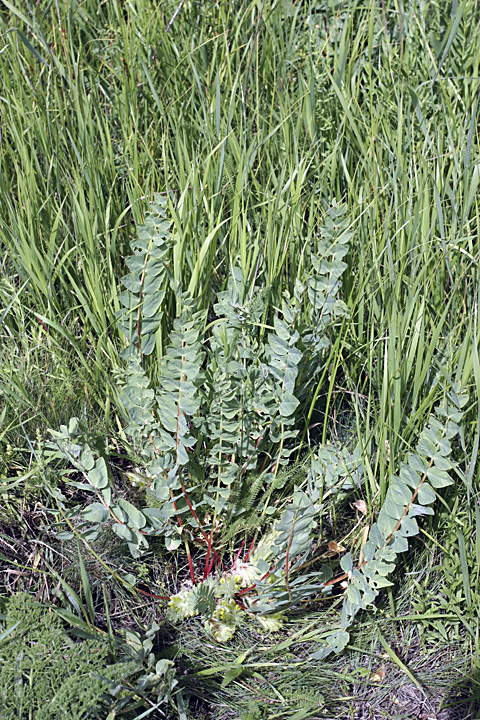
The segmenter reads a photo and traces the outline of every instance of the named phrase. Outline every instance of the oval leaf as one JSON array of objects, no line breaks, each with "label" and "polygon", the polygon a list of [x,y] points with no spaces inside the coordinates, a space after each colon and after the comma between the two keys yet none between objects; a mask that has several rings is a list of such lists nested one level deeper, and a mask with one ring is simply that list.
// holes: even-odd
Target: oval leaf
[{"label": "oval leaf", "polygon": [[95,466],[88,474],[88,478],[92,485],[97,489],[102,489],[108,486],[108,474],[106,464],[104,458],[100,458],[95,462]]},{"label": "oval leaf", "polygon": [[448,473],[444,470],[436,466],[432,466],[427,472],[427,476],[431,484],[434,488],[441,488],[446,487],[452,484],[452,481]]},{"label": "oval leaf", "polygon": [[107,520],[109,516],[109,512],[105,506],[97,502],[90,505],[82,511],[82,519],[92,522],[96,523],[103,522]]},{"label": "oval leaf", "polygon": [[116,523],[113,526],[113,531],[121,538],[130,542],[132,541],[132,535],[130,531],[126,525],[123,525]]},{"label": "oval leaf", "polygon": [[95,464],[95,460],[90,448],[87,445],[82,451],[80,457],[80,461],[82,465],[87,472],[90,472],[93,468]]},{"label": "oval leaf", "polygon": [[292,415],[295,411],[299,404],[299,402],[297,398],[289,393],[285,393],[279,406],[279,412],[282,417],[288,417]]},{"label": "oval leaf", "polygon": [[122,498],[118,499],[118,504],[126,514],[129,522],[134,528],[139,529],[143,528],[146,524],[146,519],[142,512],[141,512],[130,503]]}]

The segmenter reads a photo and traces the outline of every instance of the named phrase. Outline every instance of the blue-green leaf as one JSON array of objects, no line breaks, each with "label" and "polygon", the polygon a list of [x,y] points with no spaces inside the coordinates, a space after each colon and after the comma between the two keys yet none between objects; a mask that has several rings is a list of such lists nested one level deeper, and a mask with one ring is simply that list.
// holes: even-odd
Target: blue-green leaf
[{"label": "blue-green leaf", "polygon": [[430,485],[426,482],[423,482],[419,488],[417,497],[420,504],[425,505],[431,504],[436,500],[436,496]]},{"label": "blue-green leaf", "polygon": [[112,527],[113,530],[119,537],[128,542],[132,542],[133,538],[132,534],[127,526],[121,524],[115,523]]},{"label": "blue-green leaf", "polygon": [[286,392],[283,397],[279,406],[279,412],[282,417],[289,417],[294,414],[295,411],[299,404],[299,400],[294,396]]},{"label": "blue-green leaf", "polygon": [[93,503],[82,511],[82,518],[85,520],[96,523],[106,521],[109,517],[109,513],[107,508],[103,504],[99,503]]},{"label": "blue-green leaf", "polygon": [[452,480],[449,475],[445,470],[439,469],[436,465],[428,469],[427,476],[431,484],[435,488],[441,488],[446,487],[452,484]]},{"label": "blue-green leaf", "polygon": [[146,524],[146,519],[142,512],[137,509],[130,503],[122,498],[118,498],[118,504],[127,515],[129,524],[134,528],[139,529],[143,528]]},{"label": "blue-green leaf", "polygon": [[103,458],[98,458],[95,463],[95,467],[88,473],[88,478],[92,485],[97,489],[101,489],[107,487],[109,482],[107,469],[105,461]]},{"label": "blue-green leaf", "polygon": [[83,448],[83,449],[80,455],[80,461],[84,469],[88,472],[92,470],[95,464],[95,460],[92,451],[88,445]]},{"label": "blue-green leaf", "polygon": [[416,518],[405,516],[402,521],[398,532],[401,536],[405,538],[414,536],[418,534],[419,530],[418,525],[415,519]]}]

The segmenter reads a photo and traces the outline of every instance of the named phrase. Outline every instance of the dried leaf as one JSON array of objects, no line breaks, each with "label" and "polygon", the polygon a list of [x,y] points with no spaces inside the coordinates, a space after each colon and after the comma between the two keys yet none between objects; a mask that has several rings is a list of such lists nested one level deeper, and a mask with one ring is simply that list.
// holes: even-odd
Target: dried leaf
[{"label": "dried leaf", "polygon": [[384,680],[386,672],[385,666],[383,663],[376,671],[371,673],[368,679],[371,682],[381,682]]},{"label": "dried leaf", "polygon": [[346,551],[346,548],[339,544],[334,541],[330,541],[328,544],[328,547],[331,552],[337,553],[339,554]]},{"label": "dried leaf", "polygon": [[357,510],[363,515],[365,516],[367,513],[367,506],[364,500],[360,499],[353,503],[353,507]]}]

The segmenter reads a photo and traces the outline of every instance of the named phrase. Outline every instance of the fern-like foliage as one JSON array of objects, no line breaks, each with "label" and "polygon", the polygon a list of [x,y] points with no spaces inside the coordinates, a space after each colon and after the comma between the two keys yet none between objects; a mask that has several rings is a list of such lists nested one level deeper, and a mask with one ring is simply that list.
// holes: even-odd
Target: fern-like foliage
[{"label": "fern-like foliage", "polygon": [[[344,573],[334,578],[330,562],[319,565],[311,556],[315,533],[329,495],[338,497],[364,484],[364,459],[359,451],[338,451],[330,446],[320,448],[307,476],[259,544],[243,562],[238,557],[229,574],[209,579],[211,569],[222,565],[213,545],[214,532],[220,526],[224,541],[242,529],[261,529],[274,508],[269,505],[274,489],[284,484],[278,467],[288,462],[301,411],[309,401],[309,389],[321,373],[334,324],[348,313],[338,295],[351,233],[344,206],[334,206],[327,215],[325,224],[310,253],[311,265],[305,286],[297,282],[292,296],[286,294],[266,333],[262,287],[248,291],[240,270],[234,267],[225,290],[218,294],[214,321],[206,328],[207,313],[197,311],[194,299],[173,285],[178,313],[168,337],[161,339],[164,352],[157,368],[155,388],[143,368],[144,356],[153,349],[166,291],[170,242],[163,201],[156,199],[127,262],[131,272],[123,281],[122,301],[127,312],[120,319],[120,326],[128,341],[125,366],[120,372],[120,397],[125,417],[124,440],[135,452],[139,468],[128,476],[133,480],[140,478],[147,492],[147,506],[138,507],[124,498],[115,498],[104,444],[97,442],[75,418],[52,434],[57,448],[83,475],[85,482],[73,484],[89,493],[93,500],[80,511],[90,538],[108,521],[137,557],[153,535],[163,535],[168,549],[175,550],[184,538],[189,558],[188,541],[199,541],[208,548],[203,582],[198,584],[190,561],[192,586],[173,597],[171,609],[180,618],[199,613],[210,631],[219,639],[229,639],[238,621],[237,599],[242,598],[267,628],[280,627],[282,612],[320,592],[328,596],[337,582],[347,584],[340,623],[311,658],[317,659],[342,650],[349,641],[349,630],[358,612],[373,604],[395,566],[397,556],[409,548],[409,539],[418,533],[417,517],[432,513],[435,492],[452,483],[450,472],[455,468],[450,441],[459,433],[466,396],[457,389],[430,417],[415,446],[401,460],[357,561],[347,552],[339,562]],[[261,494],[262,507],[255,504]]]},{"label": "fern-like foliage", "polygon": [[[161,428],[158,438],[154,444],[159,456],[163,458],[163,470],[168,473],[176,467],[180,468],[187,465],[189,460],[188,450],[196,445],[196,439],[190,428],[190,424],[197,415],[202,404],[199,389],[203,379],[202,366],[204,354],[201,347],[201,335],[205,318],[205,312],[195,312],[192,302],[185,303],[180,317],[174,321],[174,325],[165,354],[160,363],[157,376],[159,387],[156,394],[156,410]],[[163,486],[160,479],[155,491],[162,493]]]},{"label": "fern-like foliage", "polygon": [[349,227],[346,205],[333,205],[327,213],[319,238],[314,249],[311,254],[311,261],[312,269],[306,282],[308,298],[315,312],[315,319],[314,330],[317,335],[316,342],[321,341],[321,337],[332,320],[347,314],[347,308],[344,302],[338,298],[338,293],[341,287],[341,277],[347,266],[343,259],[348,252],[349,243],[354,233]]},{"label": "fern-like foliage", "polygon": [[297,396],[302,402],[308,394],[317,376],[317,370],[322,361],[323,355],[330,345],[329,330],[336,321],[348,316],[348,309],[344,302],[338,297],[341,286],[341,278],[347,266],[344,261],[353,233],[351,228],[346,206],[341,204],[334,204],[327,213],[318,238],[310,251],[310,266],[305,286],[297,282],[295,296],[300,303],[302,313],[297,323],[301,338],[300,345],[304,353],[303,361],[299,369],[302,381]]},{"label": "fern-like foliage", "polygon": [[321,591],[332,575],[331,567],[324,564],[316,572],[305,575],[296,575],[297,571],[304,565],[312,550],[312,536],[317,524],[320,509],[317,502],[312,499],[312,495],[317,499],[317,493],[307,493],[297,490],[294,494],[291,502],[274,525],[272,533],[268,538],[268,548],[265,553],[261,545],[255,556],[256,564],[264,577],[256,583],[256,592],[259,597],[252,610],[261,614],[271,614],[280,613]]},{"label": "fern-like foliage", "polygon": [[381,589],[392,584],[387,578],[394,569],[398,554],[408,550],[410,538],[416,536],[419,531],[417,517],[435,514],[431,506],[436,498],[435,491],[452,484],[450,473],[457,465],[451,457],[451,440],[460,433],[460,424],[463,414],[462,409],[469,398],[457,388],[457,392],[443,402],[430,417],[428,424],[421,433],[414,452],[409,452],[400,463],[398,475],[393,477],[376,521],[370,528],[368,541],[363,545],[361,558],[355,566],[351,553],[347,553],[340,562],[345,574],[336,580],[346,580],[348,585],[343,606],[340,627],[326,639],[325,646],[311,657],[321,660],[333,651],[338,652],[346,646],[349,640],[349,628],[358,612],[373,604]]},{"label": "fern-like foliage", "polygon": [[143,355],[151,354],[155,346],[156,333],[162,320],[165,296],[169,285],[168,257],[173,243],[170,236],[170,221],[166,216],[166,200],[159,195],[155,195],[154,201],[150,203],[150,210],[146,216],[144,225],[138,228],[137,237],[130,242],[132,253],[125,261],[130,272],[122,278],[121,282],[125,289],[119,296],[123,309],[117,312],[117,323],[119,329],[127,339],[129,344],[125,355],[129,355],[134,347]]},{"label": "fern-like foliage", "polygon": [[[297,283],[293,296],[286,294],[267,331],[263,287],[248,288],[239,268],[233,268],[226,289],[220,292],[213,307],[215,321],[206,329],[206,313],[197,311],[194,299],[170,282],[169,257],[172,245],[164,200],[157,195],[132,245],[132,255],[125,261],[131,272],[122,279],[123,291],[120,296],[124,309],[119,315],[119,326],[128,343],[124,355],[126,364],[119,372],[120,399],[124,414],[124,439],[137,458],[138,468],[128,477],[143,484],[153,507],[136,507],[125,498],[115,499],[105,453],[96,448],[80,423],[75,420],[52,434],[58,447],[83,475],[94,501],[81,510],[83,521],[94,523],[93,533],[98,532],[103,522],[112,522],[114,532],[127,542],[133,555],[139,556],[151,535],[163,534],[168,548],[175,549],[183,538],[210,543],[218,523],[228,533],[229,525],[239,521],[242,527],[250,527],[249,518],[259,514],[263,523],[280,467],[288,463],[308,383],[314,382],[322,368],[322,351],[329,345],[325,335],[346,309],[337,296],[349,238],[345,207],[336,205],[326,216],[325,226],[311,247],[309,276],[305,287]],[[176,295],[178,318],[169,319],[170,334],[161,338],[162,356],[156,367],[154,387],[144,369],[144,357],[153,351],[162,319],[163,306],[168,285]],[[304,517],[293,520],[292,552],[297,553],[298,533],[312,512],[298,505]],[[255,507],[256,498],[263,493],[263,508]],[[284,545],[272,561],[277,566]],[[247,480],[250,472],[257,478],[251,485]],[[288,512],[283,520],[291,528]],[[286,586],[290,566],[285,566]]]},{"label": "fern-like foliage", "polygon": [[255,446],[262,434],[260,418],[254,408],[258,384],[258,364],[255,359],[257,350],[255,324],[256,315],[245,302],[245,288],[241,272],[234,267],[226,291],[219,293],[214,309],[218,319],[214,325],[207,346],[207,379],[208,395],[205,399],[204,411],[197,425],[204,438],[205,451],[198,460],[208,469],[209,484],[206,501],[220,512],[231,502],[234,491],[239,488],[240,479],[250,467],[255,466],[257,461]]},{"label": "fern-like foliage", "polygon": [[273,408],[270,412],[272,419],[269,432],[272,443],[279,443],[277,464],[286,462],[289,454],[283,440],[295,437],[297,433],[295,426],[295,415],[300,402],[296,395],[298,372],[298,367],[302,360],[303,352],[298,346],[300,338],[299,332],[295,328],[295,315],[285,301],[282,307],[282,317],[274,317],[274,326],[275,332],[268,334],[267,345],[265,349],[267,374],[266,390],[263,395],[265,406]]}]

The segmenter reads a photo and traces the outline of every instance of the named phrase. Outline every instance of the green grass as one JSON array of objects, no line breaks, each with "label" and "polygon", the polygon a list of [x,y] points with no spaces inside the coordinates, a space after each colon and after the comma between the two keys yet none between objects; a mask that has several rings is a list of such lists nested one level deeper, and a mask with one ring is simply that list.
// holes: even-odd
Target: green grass
[{"label": "green grass", "polygon": [[[239,266],[250,283],[264,286],[267,321],[281,304],[282,293],[306,278],[305,255],[332,201],[346,201],[353,235],[342,291],[351,318],[337,327],[327,370],[300,429],[304,450],[341,436],[360,443],[368,471],[364,495],[370,511],[379,508],[397,468],[394,460],[411,447],[435,403],[458,382],[471,394],[462,437],[454,450],[459,464],[453,488],[444,491],[435,517],[422,525],[423,532],[386,598],[385,615],[399,615],[403,597],[413,592],[421,617],[436,612],[449,619],[409,621],[404,631],[419,635],[418,659],[447,644],[452,668],[463,654],[478,673],[480,527],[477,459],[480,437],[478,329],[480,182],[479,114],[480,10],[476,0],[431,3],[420,0],[295,2],[284,0],[184,3],[166,33],[180,2],[63,0],[16,3],[4,0],[0,8],[0,471],[5,509],[0,514],[6,557],[19,530],[34,549],[37,539],[56,550],[39,549],[38,571],[9,582],[6,593],[25,587],[53,602],[47,559],[61,573],[60,546],[48,530],[57,479],[43,473],[41,449],[48,427],[56,427],[74,415],[87,419],[92,432],[116,432],[116,393],[112,372],[119,363],[122,344],[114,321],[129,242],[155,192],[165,193],[177,243],[170,261],[171,275],[198,298],[199,307],[207,309],[233,266]],[[110,576],[97,578],[110,589],[121,626],[130,602],[141,623],[143,610]],[[178,307],[169,292],[150,372],[153,376]],[[263,693],[274,700],[295,679],[281,668]],[[238,708],[232,683],[209,692]],[[391,620],[381,632],[400,651],[397,626]],[[138,573],[125,558],[114,556],[112,570]],[[152,553],[145,557],[146,571],[156,578],[158,558]],[[18,562],[28,568],[33,561],[27,552]],[[183,558],[170,574],[182,576]],[[367,635],[373,618],[361,617]]]}]

